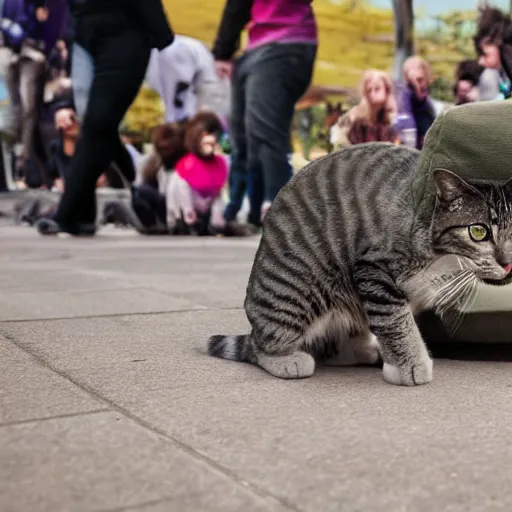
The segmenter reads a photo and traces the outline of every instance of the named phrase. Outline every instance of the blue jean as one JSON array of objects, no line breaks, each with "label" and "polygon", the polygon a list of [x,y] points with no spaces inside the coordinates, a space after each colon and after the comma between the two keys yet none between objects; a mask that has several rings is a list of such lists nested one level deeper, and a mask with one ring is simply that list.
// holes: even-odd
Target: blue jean
[{"label": "blue jean", "polygon": [[87,107],[89,95],[93,80],[94,74],[94,62],[92,57],[83,47],[74,42],[72,50],[72,61],[71,74],[73,89],[73,94],[76,112],[79,120],[82,121]]},{"label": "blue jean", "polygon": [[240,58],[234,66],[232,82],[232,107],[230,127],[233,145],[232,160],[229,180],[230,192],[230,200],[225,212],[226,221],[233,221],[241,207],[244,196],[247,191],[250,203],[249,223],[260,225],[261,207],[264,201],[273,201],[281,188],[288,182],[292,175],[292,171],[288,158],[290,143],[290,132],[295,104],[305,92],[311,81],[316,53],[316,46],[307,44],[286,44],[272,43],[249,51]]}]

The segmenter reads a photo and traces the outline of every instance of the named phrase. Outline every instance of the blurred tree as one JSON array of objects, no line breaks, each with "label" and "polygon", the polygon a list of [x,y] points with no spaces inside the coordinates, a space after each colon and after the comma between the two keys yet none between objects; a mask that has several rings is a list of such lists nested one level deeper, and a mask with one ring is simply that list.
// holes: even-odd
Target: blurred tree
[{"label": "blurred tree", "polygon": [[126,115],[123,123],[127,129],[140,133],[145,141],[148,142],[150,138],[152,128],[159,124],[163,123],[164,119],[164,109],[162,100],[158,94],[147,86],[143,85],[138,95]]}]

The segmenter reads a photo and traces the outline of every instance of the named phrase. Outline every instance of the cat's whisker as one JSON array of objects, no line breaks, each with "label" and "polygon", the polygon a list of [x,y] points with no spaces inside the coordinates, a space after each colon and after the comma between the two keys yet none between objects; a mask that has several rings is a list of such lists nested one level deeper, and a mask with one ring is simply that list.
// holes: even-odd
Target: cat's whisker
[{"label": "cat's whisker", "polygon": [[[456,331],[460,324],[463,316],[463,311],[462,306],[456,306],[455,303],[445,304],[440,312],[440,316],[450,335],[453,335]],[[459,295],[465,295],[470,288],[470,284],[468,281]]]},{"label": "cat's whisker", "polygon": [[447,283],[437,292],[436,297],[436,302],[441,306],[445,305],[449,306],[457,302],[452,299],[459,291],[465,287],[468,281],[472,279],[472,272],[468,271],[465,271],[458,274],[457,277],[453,279]]},{"label": "cat's whisker", "polygon": [[454,318],[446,324],[447,329],[450,336],[453,336],[459,328],[468,309],[474,302],[477,296],[478,292],[478,281],[475,279],[468,284],[467,290],[466,288],[463,293],[464,301],[460,308],[454,308],[452,311]]},{"label": "cat's whisker", "polygon": [[473,290],[476,285],[476,279],[474,275],[471,271],[467,270],[458,274],[441,288],[437,294],[438,298],[435,307],[436,312],[448,329],[451,335],[455,332],[460,325],[464,313],[464,309],[469,301]]}]

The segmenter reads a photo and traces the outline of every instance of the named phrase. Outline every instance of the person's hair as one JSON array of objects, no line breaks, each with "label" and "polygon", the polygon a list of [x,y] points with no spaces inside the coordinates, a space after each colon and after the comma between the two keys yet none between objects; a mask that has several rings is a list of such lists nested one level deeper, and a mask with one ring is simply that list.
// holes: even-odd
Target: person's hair
[{"label": "person's hair", "polygon": [[405,60],[403,67],[403,71],[405,79],[408,83],[410,74],[413,69],[420,68],[424,75],[429,85],[432,84],[433,79],[432,74],[431,66],[425,59],[419,56],[412,56]]},{"label": "person's hair", "polygon": [[479,9],[479,16],[477,24],[477,31],[473,38],[475,49],[478,55],[482,54],[482,44],[487,43],[494,44],[500,47],[502,43],[508,44],[512,44],[512,21],[509,15],[497,8],[486,5]]},{"label": "person's hair", "polygon": [[[374,69],[369,69],[363,72],[359,87],[361,100],[353,109],[352,114],[355,120],[365,120],[371,123],[375,123],[380,121],[389,124],[397,111],[396,103],[392,89],[392,81],[389,75],[382,71]],[[379,80],[383,82],[387,97],[383,106],[375,107],[370,103],[369,98],[368,89],[370,85]]]},{"label": "person's hair", "polygon": [[155,151],[161,159],[164,165],[168,169],[173,169],[178,160],[184,156],[186,152],[184,145],[184,132],[185,122],[177,122],[173,123],[168,123],[156,126],[153,131],[151,140]]},{"label": "person's hair", "polygon": [[200,155],[201,139],[204,133],[220,135],[223,131],[222,123],[214,112],[204,111],[198,113],[190,119],[185,128],[185,147],[188,152]]},{"label": "person's hair", "polygon": [[462,80],[471,82],[474,85],[478,85],[479,81],[481,75],[484,70],[484,67],[479,65],[478,61],[473,59],[469,59],[462,61],[458,64],[455,75],[455,81],[458,82]]}]

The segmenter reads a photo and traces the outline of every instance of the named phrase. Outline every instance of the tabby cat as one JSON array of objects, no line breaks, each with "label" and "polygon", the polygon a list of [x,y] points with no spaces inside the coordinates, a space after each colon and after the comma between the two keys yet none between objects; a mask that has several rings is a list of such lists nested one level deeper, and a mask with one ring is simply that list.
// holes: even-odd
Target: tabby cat
[{"label": "tabby cat", "polygon": [[[301,171],[282,189],[265,218],[263,234],[252,268],[244,307],[252,328],[250,335],[215,335],[208,340],[207,350],[212,356],[253,363],[279,378],[301,378],[313,375],[317,359],[333,364],[350,354],[356,363],[375,363],[383,359],[383,377],[387,382],[398,385],[419,385],[432,381],[433,364],[415,321],[415,315],[426,309],[437,310],[442,316],[451,311],[462,311],[474,295],[478,281],[502,285],[512,280],[512,181],[489,181],[467,180],[444,168],[424,169],[419,167],[420,152],[383,143],[369,143],[349,148],[314,161]],[[439,264],[449,254],[459,265],[449,267]],[[423,181],[418,186],[418,168],[420,181],[431,174],[431,194]]]}]

